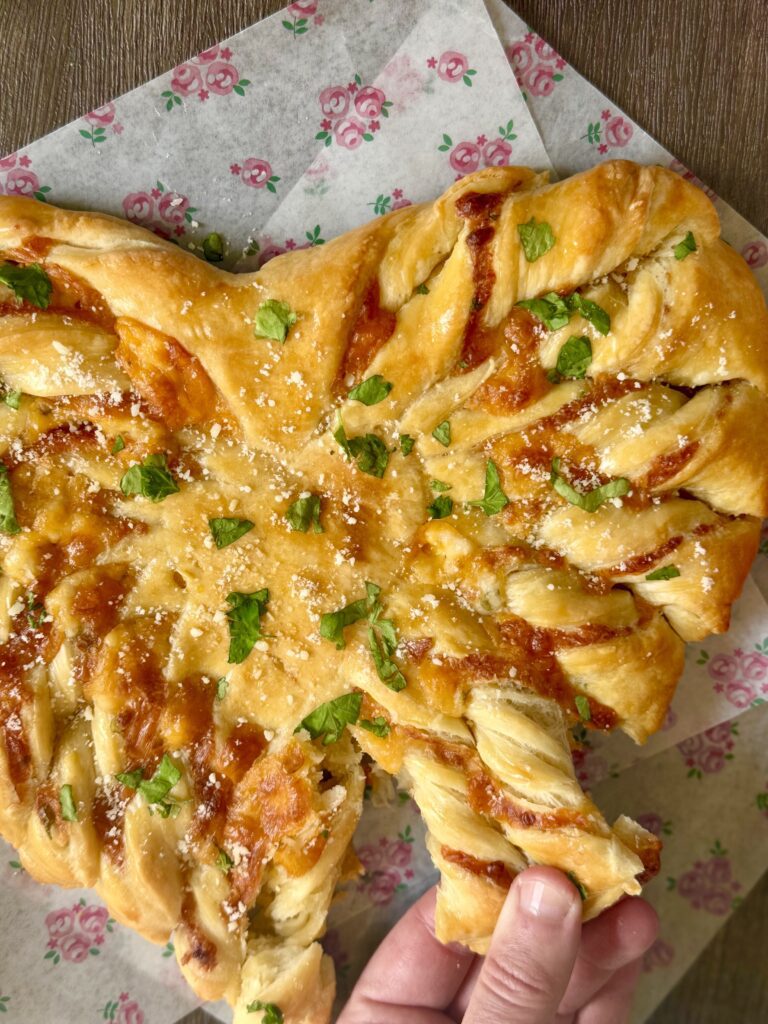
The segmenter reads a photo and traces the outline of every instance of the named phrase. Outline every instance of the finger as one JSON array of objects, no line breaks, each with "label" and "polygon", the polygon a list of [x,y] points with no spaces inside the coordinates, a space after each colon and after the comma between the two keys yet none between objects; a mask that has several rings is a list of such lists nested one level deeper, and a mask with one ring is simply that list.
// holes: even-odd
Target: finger
[{"label": "finger", "polygon": [[434,887],[414,904],[383,941],[363,972],[338,1023],[351,1024],[358,1020],[373,1021],[374,1018],[357,1012],[364,1006],[369,1014],[373,1005],[382,1004],[392,1011],[386,1020],[397,1020],[392,1009],[398,1006],[416,1008],[441,1009],[451,1002],[474,959],[474,955],[466,948],[439,943],[434,932],[434,915],[436,892]]},{"label": "finger", "polygon": [[586,1005],[593,995],[605,986],[615,972],[641,957],[654,941],[658,930],[658,917],[652,907],[641,898],[623,900],[583,927],[581,947],[567,990],[559,1009],[561,1014],[573,1013]]},{"label": "finger", "polygon": [[641,968],[640,960],[622,968],[614,974],[608,984],[593,997],[585,1008],[580,1011],[576,1018],[577,1024],[628,1024],[633,994]]},{"label": "finger", "polygon": [[485,1024],[489,1021],[502,1021],[506,1024],[550,1024],[565,991],[577,956],[581,930],[581,900],[577,891],[564,875],[554,869],[537,867],[526,870],[517,877],[511,888],[495,929],[488,955],[478,976],[463,1024]]}]

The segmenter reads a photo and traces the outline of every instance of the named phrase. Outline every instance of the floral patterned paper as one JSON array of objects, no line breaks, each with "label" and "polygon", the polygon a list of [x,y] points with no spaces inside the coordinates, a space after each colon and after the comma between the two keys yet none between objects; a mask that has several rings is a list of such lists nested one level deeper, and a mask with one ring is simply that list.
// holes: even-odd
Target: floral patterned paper
[{"label": "floral patterned paper", "polygon": [[[211,230],[225,235],[228,263],[250,269],[285,251],[322,244],[341,231],[404,205],[430,198],[463,174],[479,167],[518,162],[567,174],[617,156],[664,164],[705,190],[717,204],[726,234],[768,290],[768,242],[694,175],[573,70],[557,52],[497,0],[419,0],[297,0],[275,16],[184,61],[158,78],[0,161],[0,194],[28,195],[65,205],[106,210],[145,225],[195,252]],[[647,890],[662,919],[661,936],[645,956],[634,1024],[646,1018],[764,871],[768,834],[768,745],[765,741],[768,668],[768,531],[728,634],[689,649],[684,677],[664,727],[643,749],[622,738],[583,733],[573,757],[577,774],[608,813],[630,813],[664,842],[662,874]],[[37,885],[21,870],[14,851],[0,842],[0,1011],[3,1021],[42,1024],[57,1021],[174,1024],[198,1004],[178,972],[172,942],[156,948],[113,920],[91,893]],[[376,944],[410,904],[435,880],[418,811],[406,794],[394,792],[388,806],[366,806],[356,842],[364,873],[341,888],[323,944],[336,963],[340,1006]],[[218,1020],[231,1021],[229,1009],[220,1004],[206,1007]]]}]

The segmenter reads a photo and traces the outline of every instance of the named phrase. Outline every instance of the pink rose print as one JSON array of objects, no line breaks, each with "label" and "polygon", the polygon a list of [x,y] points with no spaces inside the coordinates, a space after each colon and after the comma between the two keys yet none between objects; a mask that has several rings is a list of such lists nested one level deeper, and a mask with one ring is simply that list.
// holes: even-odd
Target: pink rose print
[{"label": "pink rose print", "polygon": [[189,63],[177,66],[174,70],[170,85],[172,91],[180,96],[186,97],[202,88],[203,81],[199,68]]},{"label": "pink rose print", "polygon": [[296,16],[312,16],[317,12],[318,6],[317,0],[298,0],[288,5],[287,11]]},{"label": "pink rose print", "polygon": [[355,108],[360,117],[367,119],[376,118],[382,113],[383,105],[386,100],[386,95],[381,89],[371,86],[365,86],[356,93],[354,99]]},{"label": "pink rose print", "polygon": [[259,252],[259,266],[262,266],[270,260],[288,251],[285,246],[281,246],[277,243],[270,240],[266,239]]},{"label": "pink rose print", "polygon": [[272,193],[276,193],[276,184],[282,179],[272,173],[272,168],[269,162],[260,158],[250,157],[244,160],[242,168],[237,164],[233,164],[230,169],[233,174],[241,174],[242,181],[248,186],[259,189],[265,188]]},{"label": "pink rose print", "polygon": [[658,813],[653,812],[649,812],[641,815],[636,815],[636,820],[641,826],[660,838],[664,835],[669,835],[673,832],[669,821],[664,821]]},{"label": "pink rose print", "polygon": [[186,211],[189,206],[189,201],[187,197],[178,194],[174,192],[166,192],[161,197],[158,204],[158,212],[161,218],[168,223],[175,225],[184,224]]},{"label": "pink rose print", "polygon": [[330,86],[322,90],[318,98],[321,110],[326,115],[331,118],[342,117],[347,114],[350,104],[350,96],[345,86]]},{"label": "pink rose print", "polygon": [[347,952],[343,949],[340,936],[338,930],[333,929],[328,931],[321,941],[325,953],[331,957],[334,962],[337,974],[343,974],[349,967],[349,957]]},{"label": "pink rose print", "polygon": [[605,140],[608,145],[616,147],[623,147],[630,141],[634,130],[632,124],[624,118],[620,116],[615,116],[608,121],[605,126]]},{"label": "pink rose print", "polygon": [[398,836],[397,840],[389,840],[385,837],[380,838],[378,845],[368,844],[358,849],[358,855],[365,869],[365,875],[357,887],[358,891],[365,892],[375,905],[382,906],[388,904],[396,893],[405,890],[414,873],[411,868],[413,836],[410,824]]},{"label": "pink rose print", "polygon": [[716,916],[724,916],[741,901],[736,895],[741,888],[741,884],[732,878],[732,867],[726,851],[717,840],[711,851],[712,857],[707,861],[697,861],[692,868],[677,880],[672,878],[668,880],[668,887],[674,889],[696,909],[705,911]]},{"label": "pink rose print", "polygon": [[610,772],[607,760],[588,746],[574,749],[571,753],[575,771],[579,783],[585,788],[590,788],[609,776]]},{"label": "pink rose print", "polygon": [[324,15],[316,13],[320,4],[315,0],[296,0],[296,2],[290,3],[285,12],[290,18],[282,21],[282,26],[296,38],[306,33],[310,29],[309,19],[312,18],[312,23],[319,26],[324,23]]},{"label": "pink rose print", "polygon": [[101,952],[97,947],[104,943],[106,932],[112,932],[113,922],[105,908],[94,905],[87,905],[83,899],[70,909],[64,908],[52,911],[46,915],[45,922],[48,932],[47,951],[43,957],[56,965],[62,960],[72,963],[81,963],[87,959],[89,955],[97,955]]},{"label": "pink rose print", "polygon": [[479,166],[482,154],[480,149],[476,143],[465,141],[456,145],[451,152],[449,159],[451,167],[462,175],[475,171]]},{"label": "pink rose print", "polygon": [[708,664],[707,672],[715,681],[714,690],[724,695],[727,700],[738,709],[742,710],[754,704],[763,702],[768,696],[768,640],[764,640],[761,644],[756,645],[756,651],[745,653],[740,649],[735,649],[732,654],[719,654],[710,660],[707,652],[703,650],[697,660],[697,664]]},{"label": "pink rose print", "polygon": [[40,187],[39,179],[33,171],[20,168],[16,168],[9,171],[6,177],[5,186],[7,195],[32,196],[37,192]]},{"label": "pink rose print", "polygon": [[543,64],[538,64],[524,76],[524,85],[530,92],[533,96],[548,96],[554,91],[555,85],[555,72],[552,66]]},{"label": "pink rose print", "polygon": [[411,106],[422,93],[424,89],[424,76],[408,55],[400,55],[393,58],[380,74],[379,81],[393,105],[394,111],[401,112]]},{"label": "pink rose print", "polygon": [[1,159],[0,160],[0,171],[6,170],[15,167],[17,160],[17,154],[13,153]]},{"label": "pink rose print", "polygon": [[506,48],[506,55],[521,89],[533,96],[540,97],[547,97],[553,92],[557,83],[563,80],[564,76],[561,71],[567,64],[550,45],[533,33],[528,33],[523,40],[517,41]]},{"label": "pink rose print", "polygon": [[747,263],[753,270],[764,266],[768,263],[768,245],[762,240],[758,239],[748,243],[741,249],[741,254]]},{"label": "pink rose print", "polygon": [[721,723],[697,735],[688,738],[677,745],[677,749],[682,754],[689,769],[688,777],[702,779],[704,774],[711,774],[719,772],[725,767],[725,762],[734,758],[732,751],[734,744],[732,737],[738,734],[738,725],[729,721]]},{"label": "pink rose print", "polygon": [[669,168],[694,185],[702,190],[713,203],[717,198],[716,193],[706,185],[688,168],[680,160],[674,159],[669,163]]},{"label": "pink rose print", "polygon": [[366,127],[364,123],[355,117],[341,119],[334,127],[334,136],[338,144],[344,148],[351,149],[357,149],[362,143],[366,134]]},{"label": "pink rose print", "polygon": [[323,117],[320,122],[320,130],[314,137],[329,147],[334,141],[343,148],[356,149],[364,142],[370,142],[380,127],[379,117],[388,118],[392,103],[381,88],[363,84],[362,78],[357,73],[348,85],[334,85],[326,87],[319,93],[318,101]]},{"label": "pink rose print", "polygon": [[649,973],[658,968],[663,968],[669,966],[672,962],[674,958],[674,948],[667,942],[659,937],[646,952],[643,957],[642,969],[644,973]]},{"label": "pink rose print", "polygon": [[91,124],[105,126],[111,124],[115,118],[115,104],[111,102],[103,106],[97,108],[84,116],[84,120]]},{"label": "pink rose print", "polygon": [[122,992],[117,1000],[110,1000],[102,1010],[102,1019],[119,1024],[145,1024],[145,1016],[138,1002],[130,998],[129,992]]},{"label": "pink rose print", "polygon": [[497,139],[485,144],[482,152],[483,162],[485,166],[505,166],[509,164],[512,153],[512,147],[510,143],[504,139]]},{"label": "pink rose print", "polygon": [[214,46],[200,53],[194,60],[177,66],[172,73],[169,89],[161,92],[167,112],[182,104],[183,98],[190,98],[195,94],[202,103],[212,95],[227,95],[234,93],[242,97],[247,87],[251,85],[250,79],[240,78],[238,68],[229,61],[233,55],[231,49]]},{"label": "pink rose print", "polygon": [[[447,51],[442,54],[437,62],[437,75],[441,80],[451,83],[462,81],[466,86],[472,87],[472,77],[476,75],[476,69],[470,68],[467,57],[463,54],[456,51]],[[428,61],[428,66],[435,66],[431,62],[433,58]]]},{"label": "pink rose print", "polygon": [[127,219],[137,223],[144,223],[151,220],[154,213],[154,202],[151,196],[145,192],[129,193],[123,200],[123,210]]}]

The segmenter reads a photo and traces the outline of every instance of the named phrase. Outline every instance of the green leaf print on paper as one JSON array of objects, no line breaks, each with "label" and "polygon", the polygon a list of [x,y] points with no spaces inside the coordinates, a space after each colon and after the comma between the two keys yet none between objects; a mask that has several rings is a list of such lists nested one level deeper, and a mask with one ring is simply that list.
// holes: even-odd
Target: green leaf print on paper
[{"label": "green leaf print on paper", "polygon": [[588,123],[587,133],[580,138],[586,139],[590,145],[600,144],[601,140],[601,126],[599,122]]},{"label": "green leaf print on paper", "polygon": [[301,19],[294,16],[292,21],[287,19],[282,21],[282,25],[287,31],[291,32],[294,38],[304,34],[309,30],[308,19],[303,17]]},{"label": "green leaf print on paper", "polygon": [[8,1011],[8,1004],[12,997],[4,995],[0,997],[0,1012],[5,1013]]},{"label": "green leaf print on paper", "polygon": [[391,196],[382,194],[380,194],[373,203],[366,204],[374,207],[374,213],[377,215],[382,215],[390,211],[391,207]]},{"label": "green leaf print on paper", "polygon": [[95,146],[106,141],[106,128],[102,126],[94,126],[91,130],[81,129],[79,131],[80,136],[90,141],[93,146]]},{"label": "green leaf print on paper", "polygon": [[451,137],[443,132],[442,139],[442,144],[437,147],[439,151],[445,152],[449,150],[453,147],[453,143]]},{"label": "green leaf print on paper", "polygon": [[161,93],[161,95],[166,101],[165,108],[166,106],[166,111],[171,111],[176,106],[182,105],[182,100],[180,96],[170,90],[166,90]]},{"label": "green leaf print on paper", "polygon": [[325,244],[325,239],[321,235],[321,228],[318,223],[312,230],[305,233],[305,236],[312,246],[316,246]]}]

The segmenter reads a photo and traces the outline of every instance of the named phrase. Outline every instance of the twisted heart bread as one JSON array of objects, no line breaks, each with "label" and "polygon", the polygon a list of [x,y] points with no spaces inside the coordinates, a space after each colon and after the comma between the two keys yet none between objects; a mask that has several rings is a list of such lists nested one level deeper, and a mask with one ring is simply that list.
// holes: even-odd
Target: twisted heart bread
[{"label": "twisted heart bread", "polygon": [[232,276],[123,221],[7,197],[0,204],[0,372],[7,398],[0,408],[0,830],[40,881],[95,888],[115,916],[158,943],[172,937],[184,973],[201,997],[231,1001],[237,1021],[326,1022],[334,995],[333,971],[318,942],[338,878],[355,871],[348,850],[364,797],[363,755],[405,780],[423,813],[431,853],[441,872],[437,934],[484,951],[509,882],[526,864],[543,862],[569,871],[583,892],[586,918],[639,887],[658,868],[658,840],[625,817],[609,825],[575,779],[568,727],[620,728],[641,742],[662,723],[683,664],[684,643],[724,629],[758,543],[759,518],[768,512],[768,313],[746,265],[718,237],[718,216],[704,194],[667,171],[618,161],[554,185],[525,168],[493,168],[464,178],[434,203],[396,211],[321,247],[281,256],[255,274]]}]

